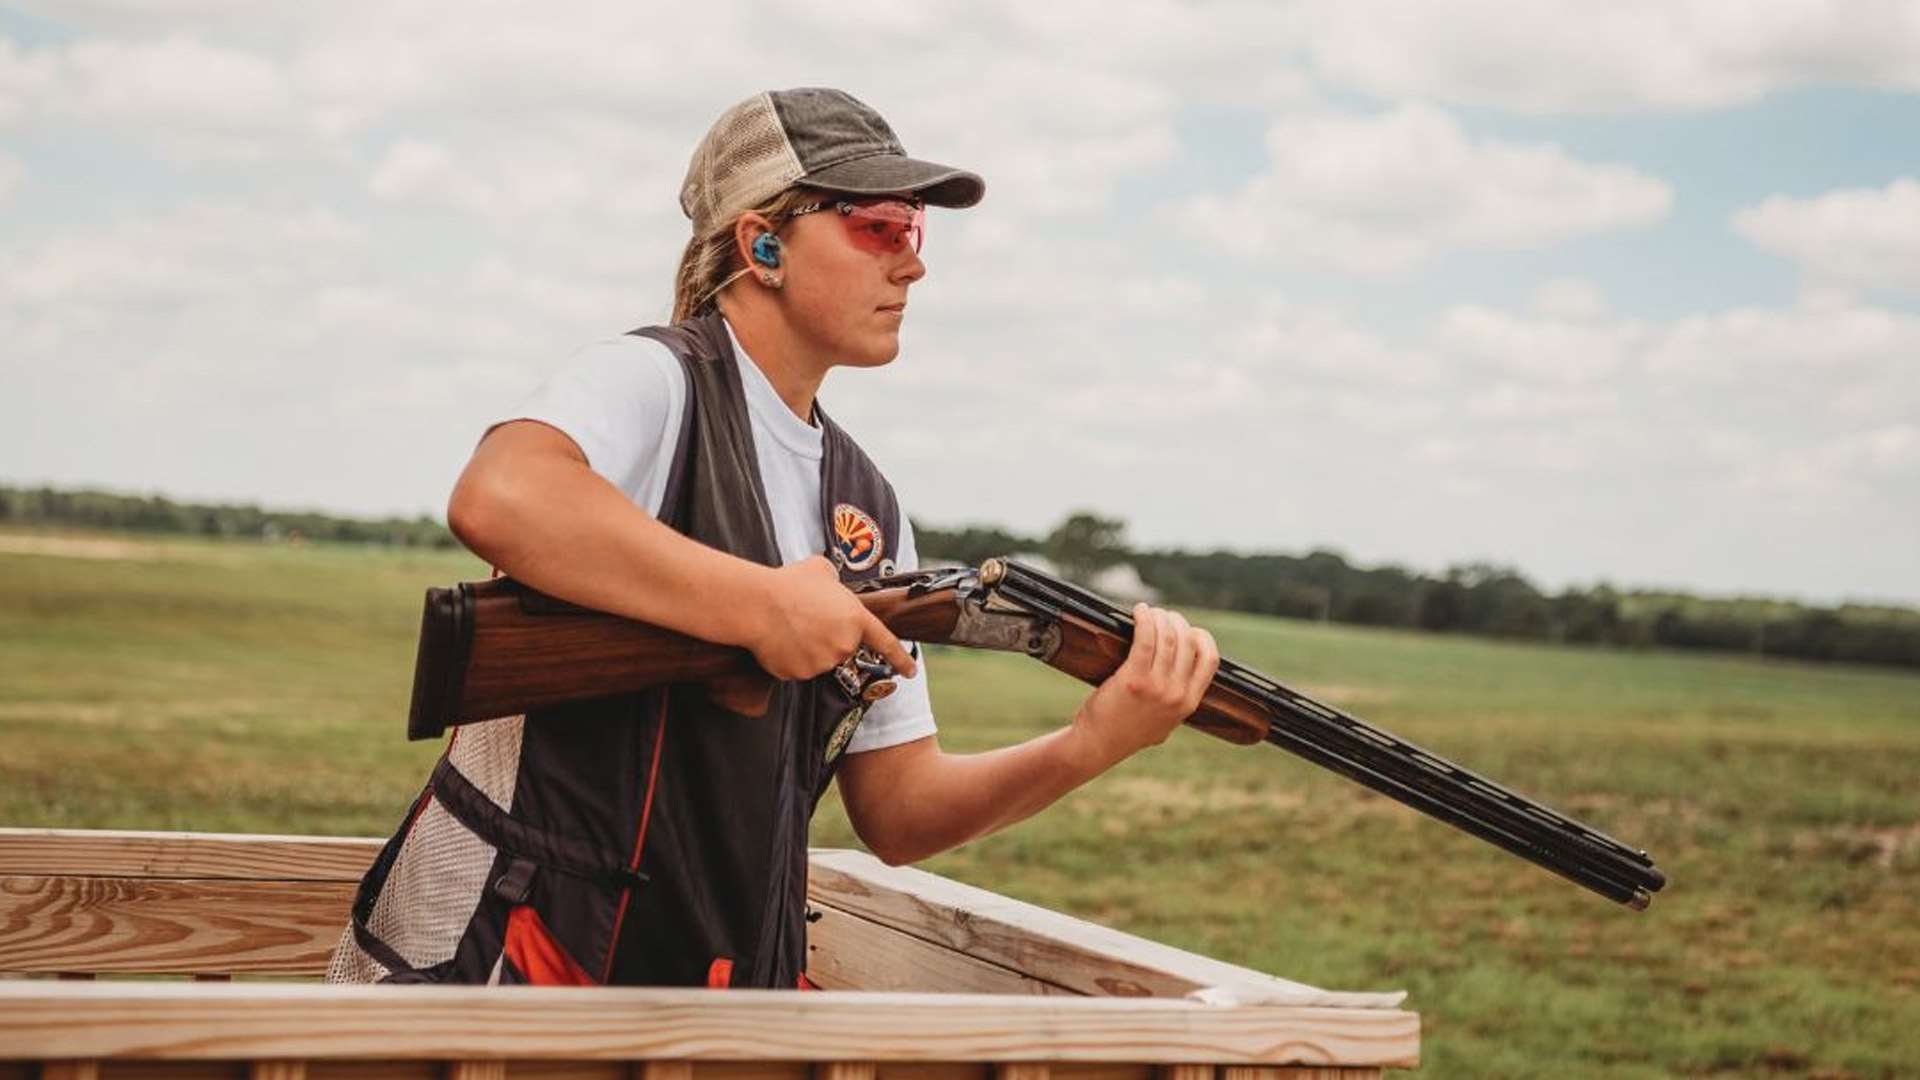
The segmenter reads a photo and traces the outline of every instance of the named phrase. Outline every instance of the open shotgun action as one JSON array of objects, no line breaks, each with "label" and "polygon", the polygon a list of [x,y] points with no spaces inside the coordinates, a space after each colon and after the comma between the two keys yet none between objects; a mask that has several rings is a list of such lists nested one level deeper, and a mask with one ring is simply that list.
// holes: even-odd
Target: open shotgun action
[{"label": "open shotgun action", "polygon": [[[672,682],[699,682],[732,689],[771,684],[748,651],[558,601],[514,581],[502,579],[428,590],[409,723],[410,738],[435,738],[449,726],[513,715],[573,701],[637,691]],[[1641,911],[1666,881],[1646,853],[1232,660],[1225,659],[1189,725],[1236,744],[1272,743],[1610,898]],[[1007,559],[991,559],[979,567],[929,570],[874,579],[855,588],[866,607],[902,639],[1025,653],[1076,678],[1098,685],[1122,665],[1132,641],[1132,615],[1087,590]]]}]

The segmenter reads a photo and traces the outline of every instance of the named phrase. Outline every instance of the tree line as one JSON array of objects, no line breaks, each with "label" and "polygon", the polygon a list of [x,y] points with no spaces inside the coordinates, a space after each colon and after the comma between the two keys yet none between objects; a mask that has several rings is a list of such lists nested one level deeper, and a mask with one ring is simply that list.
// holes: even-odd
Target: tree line
[{"label": "tree line", "polygon": [[[1766,599],[1712,599],[1677,593],[1617,590],[1605,584],[1544,593],[1512,568],[1484,563],[1457,564],[1436,575],[1396,566],[1356,566],[1336,551],[1321,549],[1302,554],[1135,549],[1127,543],[1123,521],[1083,512],[1070,515],[1044,536],[1021,535],[988,525],[945,529],[914,522],[921,557],[968,563],[1017,552],[1044,553],[1068,578],[1084,581],[1108,566],[1129,562],[1167,603],[1324,621],[1579,644],[1697,649],[1819,661],[1843,661],[1920,668],[1920,610],[1862,605],[1819,607]],[[430,517],[367,519],[244,505],[179,502],[155,495],[0,486],[0,524],[74,527],[278,541],[311,540],[441,549],[459,546],[447,527]]]},{"label": "tree line", "polygon": [[1863,605],[1820,607],[1767,599],[1721,599],[1652,591],[1621,591],[1605,584],[1545,593],[1512,568],[1485,563],[1457,564],[1436,575],[1396,566],[1355,566],[1336,551],[1321,549],[1302,554],[1137,550],[1127,546],[1123,521],[1077,512],[1044,536],[1022,536],[994,527],[936,528],[915,523],[916,543],[923,556],[969,563],[1015,551],[1045,554],[1068,577],[1083,581],[1106,566],[1126,561],[1170,603],[1324,621],[1592,645],[1699,649],[1818,661],[1841,661],[1920,668],[1920,610]]},{"label": "tree line", "polygon": [[17,488],[0,486],[0,524],[43,525],[269,540],[320,540],[405,547],[452,548],[459,544],[445,526],[429,517],[364,519],[307,511],[268,510],[252,505],[182,503],[157,495],[128,495],[95,490],[64,491],[51,488]]}]

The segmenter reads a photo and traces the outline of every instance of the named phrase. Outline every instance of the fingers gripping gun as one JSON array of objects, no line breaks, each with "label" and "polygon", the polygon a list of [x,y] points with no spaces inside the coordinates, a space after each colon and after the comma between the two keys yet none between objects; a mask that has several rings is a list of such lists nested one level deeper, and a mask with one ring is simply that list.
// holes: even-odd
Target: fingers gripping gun
[{"label": "fingers gripping gun", "polygon": [[[505,578],[428,591],[416,670],[408,737],[436,738],[447,726],[512,715],[566,702],[642,690],[672,682],[704,682],[729,703],[763,696],[772,683],[747,651],[559,601]],[[1272,743],[1634,909],[1643,910],[1666,881],[1648,854],[1243,665],[1225,659],[1189,725],[1237,744]],[[1093,685],[1119,669],[1132,642],[1132,616],[1102,597],[1009,559],[991,559],[980,567],[931,570],[873,579],[854,587],[858,596],[897,636],[914,641],[1020,652]],[[870,701],[886,693],[885,671],[868,662],[841,673]]]}]

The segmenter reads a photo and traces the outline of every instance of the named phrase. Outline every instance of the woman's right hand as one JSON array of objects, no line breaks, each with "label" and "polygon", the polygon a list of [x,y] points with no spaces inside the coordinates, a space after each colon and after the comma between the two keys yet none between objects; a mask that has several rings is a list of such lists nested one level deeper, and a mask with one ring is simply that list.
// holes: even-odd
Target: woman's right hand
[{"label": "woman's right hand", "polygon": [[808,679],[827,671],[849,657],[862,643],[889,662],[900,675],[913,676],[917,663],[895,635],[840,581],[837,573],[827,558],[818,555],[770,571],[757,627],[744,644],[768,673],[780,679]]}]

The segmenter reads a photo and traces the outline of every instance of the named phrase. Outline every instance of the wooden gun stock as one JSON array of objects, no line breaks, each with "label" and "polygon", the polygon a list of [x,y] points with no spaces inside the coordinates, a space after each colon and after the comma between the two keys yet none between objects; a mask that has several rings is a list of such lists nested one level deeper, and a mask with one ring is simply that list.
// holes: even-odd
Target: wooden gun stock
[{"label": "wooden gun stock", "polygon": [[[701,683],[734,708],[753,715],[773,683],[746,649],[707,642],[675,631],[561,601],[515,581],[503,578],[429,590],[425,601],[408,726],[409,739],[437,738],[450,726],[517,714],[576,701],[640,691],[675,682]],[[902,585],[857,593],[865,605],[900,638],[932,644],[952,643],[960,609],[951,589],[920,594]],[[1096,686],[1123,663],[1130,641],[1069,615],[1060,618],[1060,644],[1044,661],[1057,669]],[[1189,724],[1236,744],[1249,745],[1266,738],[1269,723],[1252,702],[1215,684]]]},{"label": "wooden gun stock", "polygon": [[[726,703],[751,714],[756,709],[740,705],[758,699],[761,709],[772,682],[747,649],[708,642],[676,631],[558,600],[513,580],[504,578],[428,590],[425,601],[408,726],[409,739],[436,738],[449,726],[513,715],[576,701],[641,691],[676,682],[702,683]],[[951,596],[908,598],[905,587],[863,593],[860,598],[901,638],[938,642],[950,634],[957,614]]]}]

